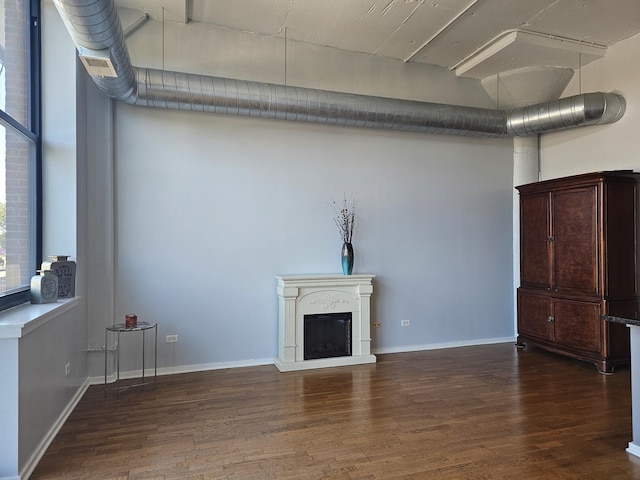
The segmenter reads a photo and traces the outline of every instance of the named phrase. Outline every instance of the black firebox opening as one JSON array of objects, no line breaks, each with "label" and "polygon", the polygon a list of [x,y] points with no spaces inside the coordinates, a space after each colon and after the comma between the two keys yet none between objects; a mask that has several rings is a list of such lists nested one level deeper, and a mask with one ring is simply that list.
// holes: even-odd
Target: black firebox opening
[{"label": "black firebox opening", "polygon": [[335,313],[304,315],[304,360],[348,356],[352,356],[352,312],[346,313]]}]

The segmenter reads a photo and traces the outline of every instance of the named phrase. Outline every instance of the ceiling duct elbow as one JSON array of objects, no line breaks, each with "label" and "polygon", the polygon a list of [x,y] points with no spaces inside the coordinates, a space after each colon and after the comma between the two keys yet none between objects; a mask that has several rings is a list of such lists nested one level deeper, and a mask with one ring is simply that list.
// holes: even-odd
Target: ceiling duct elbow
[{"label": "ceiling duct elbow", "polygon": [[622,95],[611,93],[593,93],[591,94],[585,94],[585,108],[590,116],[589,121],[593,124],[609,124],[614,123],[622,118],[626,110],[626,100]]},{"label": "ceiling duct elbow", "polygon": [[87,66],[87,61],[82,57],[91,57],[90,64],[101,64],[100,59],[109,62],[101,65],[113,71],[114,75],[105,75],[105,71],[87,67],[88,72],[92,77],[97,87],[105,94],[117,100],[125,101],[134,94],[135,78],[128,51],[126,47],[123,30],[113,0],[54,0],[54,4],[58,11],[74,43],[82,61]]},{"label": "ceiling duct elbow", "polygon": [[81,56],[83,50],[98,51],[103,58],[108,58],[116,77],[108,77],[87,68],[98,88],[112,98],[134,105],[340,125],[418,132],[452,134],[471,136],[523,136],[586,125],[613,123],[624,114],[624,98],[618,95],[598,93],[581,95],[505,112],[501,110],[430,103],[327,91],[135,67],[131,65],[122,27],[113,0],[53,0]]},{"label": "ceiling duct elbow", "polygon": [[514,109],[507,114],[507,132],[509,136],[523,136],[583,126],[615,123],[623,116],[626,106],[625,98],[617,94],[596,92],[568,97],[536,105]]}]

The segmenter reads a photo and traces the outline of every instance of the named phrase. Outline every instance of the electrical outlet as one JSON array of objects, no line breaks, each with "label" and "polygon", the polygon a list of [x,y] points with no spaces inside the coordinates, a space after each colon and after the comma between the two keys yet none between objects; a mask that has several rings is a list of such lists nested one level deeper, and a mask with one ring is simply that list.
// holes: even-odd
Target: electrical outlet
[{"label": "electrical outlet", "polygon": [[409,319],[403,319],[405,320],[401,320],[401,326],[406,327],[406,326],[410,326],[411,323]]},{"label": "electrical outlet", "polygon": [[381,327],[381,323],[379,322],[375,322],[371,325],[375,328],[379,328]]},{"label": "electrical outlet", "polygon": [[166,343],[177,343],[178,341],[178,335],[166,335]]},{"label": "electrical outlet", "polygon": [[71,370],[71,366],[69,361],[65,366],[65,375],[69,375],[69,374]]}]

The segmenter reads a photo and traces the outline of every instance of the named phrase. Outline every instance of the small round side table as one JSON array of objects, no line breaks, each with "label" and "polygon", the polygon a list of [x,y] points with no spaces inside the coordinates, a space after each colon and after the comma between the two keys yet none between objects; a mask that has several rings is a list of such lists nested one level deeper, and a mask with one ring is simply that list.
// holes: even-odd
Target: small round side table
[{"label": "small round side table", "polygon": [[[117,397],[119,392],[130,388],[151,385],[155,388],[157,379],[157,323],[151,323],[144,321],[140,321],[134,326],[128,327],[123,323],[115,324],[105,329],[105,369],[104,373],[105,397],[109,391],[114,391]],[[141,351],[142,357],[142,376],[139,383],[122,385],[120,381],[120,335],[126,333],[131,333],[134,332],[141,332],[142,342],[142,347]],[[154,367],[153,379],[146,377],[145,362],[145,356],[146,335],[147,331],[153,331],[154,363]],[[116,370],[116,379],[111,384],[107,382],[108,364],[107,358],[109,349],[108,348],[109,334],[116,334],[116,342],[114,346],[114,350]]]}]

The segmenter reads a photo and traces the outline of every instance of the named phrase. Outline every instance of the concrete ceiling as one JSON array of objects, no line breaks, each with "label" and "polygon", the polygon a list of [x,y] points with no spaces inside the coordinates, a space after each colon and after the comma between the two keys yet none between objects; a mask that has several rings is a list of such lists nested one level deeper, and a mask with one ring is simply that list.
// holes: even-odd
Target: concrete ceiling
[{"label": "concrete ceiling", "polygon": [[[539,90],[541,80],[561,92],[577,68],[605,55],[608,47],[640,32],[640,0],[115,0],[118,6],[141,10],[153,18],[176,22],[199,22],[269,36],[310,43],[344,50],[388,57],[404,61],[442,66],[454,71],[456,75],[482,80],[488,92],[492,91],[498,77],[501,85],[508,81],[507,90],[530,91],[534,85]],[[541,98],[552,96],[550,92],[541,92]]]},{"label": "concrete ceiling", "polygon": [[171,21],[189,21],[206,23],[276,37],[284,37],[285,31],[288,39],[413,62],[439,65],[453,69],[459,75],[481,79],[500,72],[539,65],[576,68],[604,55],[607,47],[640,32],[640,0],[344,0],[118,0],[117,5],[143,10],[151,16]]}]

